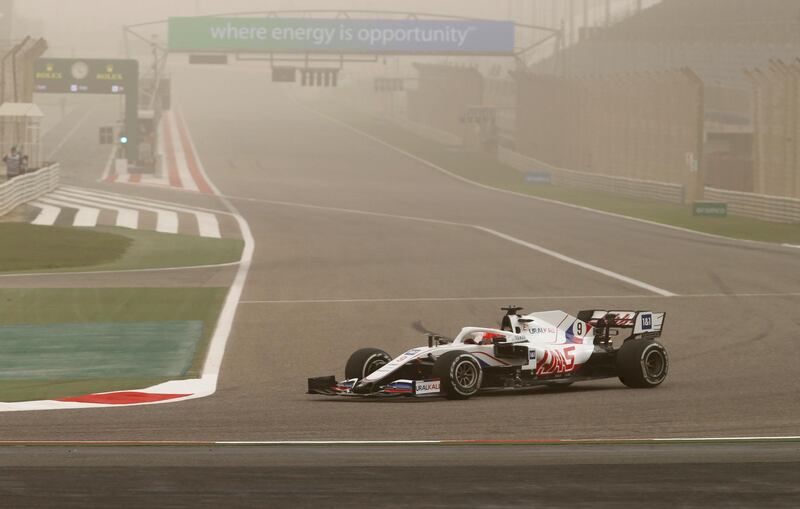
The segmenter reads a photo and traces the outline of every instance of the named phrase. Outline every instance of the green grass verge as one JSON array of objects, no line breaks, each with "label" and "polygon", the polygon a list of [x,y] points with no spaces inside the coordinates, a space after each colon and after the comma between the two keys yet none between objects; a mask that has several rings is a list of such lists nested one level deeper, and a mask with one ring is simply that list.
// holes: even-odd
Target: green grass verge
[{"label": "green grass verge", "polygon": [[63,380],[0,381],[0,401],[8,403],[12,402],[50,400],[96,393],[137,389],[156,385],[167,381],[166,379],[154,378],[143,378],[139,379],[126,378],[122,379]]},{"label": "green grass verge", "polygon": [[111,263],[122,257],[133,243],[133,239],[129,237],[86,229],[40,226],[23,223],[0,223],[0,264],[0,271],[44,270],[87,266]]},{"label": "green grass verge", "polygon": [[691,205],[679,205],[662,202],[631,199],[611,194],[566,187],[525,183],[522,173],[512,167],[499,162],[493,156],[476,152],[467,152],[442,145],[413,133],[387,121],[338,109],[316,105],[327,112],[356,127],[463,177],[485,185],[622,215],[732,238],[777,243],[800,244],[800,224],[778,224],[737,216],[729,216],[725,218],[693,216]]},{"label": "green grass verge", "polygon": [[19,223],[0,223],[0,272],[46,272],[120,270],[207,265],[234,262],[240,259],[244,243],[238,239],[216,239],[193,236],[169,234],[113,227],[81,228],[42,226]]},{"label": "green grass verge", "polygon": [[[198,376],[205,358],[209,342],[228,288],[107,288],[97,289],[75,288],[71,289],[0,289],[0,306],[3,310],[2,322],[6,324],[31,324],[93,322],[126,322],[180,320],[199,320],[203,322],[203,333],[191,366],[184,377],[189,378]],[[107,378],[87,380],[41,379],[29,380],[0,381],[0,401],[10,402],[60,398],[98,392],[139,388],[167,381],[166,379],[141,378]],[[2,338],[0,338],[0,355],[2,355]]]},{"label": "green grass verge", "polygon": [[111,263],[96,266],[92,270],[123,270],[130,269],[208,265],[235,262],[239,260],[244,246],[244,241],[240,239],[217,239],[194,236],[170,234],[110,227],[95,228],[101,233],[110,232],[132,238],[133,242],[121,258]]}]

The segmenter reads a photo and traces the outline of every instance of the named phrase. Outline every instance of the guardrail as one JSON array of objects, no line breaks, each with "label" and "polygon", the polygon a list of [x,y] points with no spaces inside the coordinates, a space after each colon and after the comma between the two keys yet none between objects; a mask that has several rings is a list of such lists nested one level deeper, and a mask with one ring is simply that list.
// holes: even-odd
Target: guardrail
[{"label": "guardrail", "polygon": [[34,200],[45,194],[54,190],[59,186],[60,168],[58,162],[45,167],[16,177],[0,185],[0,216],[6,214],[21,204]]},{"label": "guardrail", "polygon": [[570,170],[553,166],[533,158],[502,147],[498,150],[498,157],[500,161],[524,173],[546,171],[550,173],[552,184],[595,190],[641,199],[651,199],[680,204],[684,203],[684,186],[678,184],[636,179]]},{"label": "guardrail", "polygon": [[800,223],[800,199],[719,189],[705,187],[704,200],[728,203],[728,212],[733,215],[749,217],[766,221],[782,223]]}]

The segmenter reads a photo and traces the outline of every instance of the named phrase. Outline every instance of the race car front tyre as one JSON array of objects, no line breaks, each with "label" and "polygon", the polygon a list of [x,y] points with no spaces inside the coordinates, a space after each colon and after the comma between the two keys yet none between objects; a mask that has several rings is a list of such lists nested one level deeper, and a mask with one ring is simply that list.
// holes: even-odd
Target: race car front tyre
[{"label": "race car front tyre", "polygon": [[434,362],[433,373],[434,377],[439,378],[442,392],[449,399],[466,399],[476,394],[481,386],[483,373],[479,362],[474,356],[464,351],[451,351],[443,354]]},{"label": "race car front tyre", "polygon": [[668,372],[669,362],[667,352],[663,345],[655,341],[643,339],[634,339],[624,342],[617,354],[617,370],[620,381],[628,387],[637,388],[652,388],[661,384],[666,378]]},{"label": "race car front tyre", "polygon": [[392,360],[391,356],[383,350],[372,348],[363,348],[354,352],[347,361],[345,368],[345,378],[349,380],[352,379],[362,379],[379,369]]}]

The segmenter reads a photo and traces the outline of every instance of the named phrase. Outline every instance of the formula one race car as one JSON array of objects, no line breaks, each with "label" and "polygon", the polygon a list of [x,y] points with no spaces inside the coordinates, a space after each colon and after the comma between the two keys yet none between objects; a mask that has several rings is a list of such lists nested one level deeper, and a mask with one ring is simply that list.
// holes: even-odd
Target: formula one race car
[{"label": "formula one race car", "polygon": [[[442,395],[450,399],[466,399],[482,391],[517,390],[543,385],[554,387],[565,386],[577,381],[617,377],[629,388],[654,388],[664,381],[668,372],[668,356],[665,347],[654,339],[661,336],[666,313],[645,311],[613,311],[591,310],[579,312],[576,318],[560,310],[519,315],[520,307],[506,307],[500,329],[473,327],[465,327],[453,340],[429,334],[427,347],[414,348],[393,359],[383,350],[365,347],[352,354],[345,365],[345,380],[337,382],[334,376],[309,378],[308,394],[373,397]],[[618,347],[616,338],[625,330],[630,331]]]}]

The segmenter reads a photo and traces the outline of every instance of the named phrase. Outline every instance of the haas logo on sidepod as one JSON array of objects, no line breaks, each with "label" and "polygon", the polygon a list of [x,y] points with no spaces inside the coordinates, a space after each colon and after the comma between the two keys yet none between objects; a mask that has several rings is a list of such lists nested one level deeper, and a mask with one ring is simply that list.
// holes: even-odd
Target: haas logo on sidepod
[{"label": "haas logo on sidepod", "polygon": [[536,371],[537,376],[541,376],[568,373],[574,370],[575,366],[574,349],[574,345],[560,350],[545,350],[542,356],[541,361]]}]

